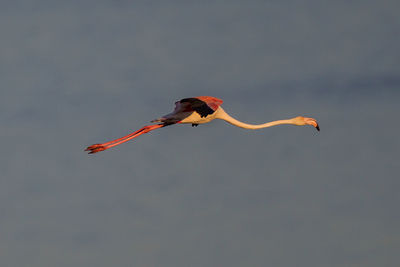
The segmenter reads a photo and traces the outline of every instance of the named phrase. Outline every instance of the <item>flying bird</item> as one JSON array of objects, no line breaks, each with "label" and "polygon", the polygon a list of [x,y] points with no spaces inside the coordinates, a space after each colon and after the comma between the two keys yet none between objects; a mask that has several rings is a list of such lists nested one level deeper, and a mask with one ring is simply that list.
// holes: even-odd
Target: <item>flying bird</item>
[{"label": "flying bird", "polygon": [[136,131],[120,138],[104,143],[91,145],[84,150],[91,154],[96,153],[118,145],[156,129],[175,124],[185,123],[194,126],[201,124],[207,123],[215,119],[221,119],[238,127],[249,129],[259,129],[282,124],[289,124],[301,126],[304,125],[310,125],[314,127],[319,131],[319,125],[315,119],[301,116],[289,119],[280,120],[254,125],[241,122],[228,115],[220,105],[224,102],[220,99],[209,96],[198,96],[200,97],[186,98],[179,101],[175,102],[175,108],[173,112],[151,121],[158,124],[147,125]]}]

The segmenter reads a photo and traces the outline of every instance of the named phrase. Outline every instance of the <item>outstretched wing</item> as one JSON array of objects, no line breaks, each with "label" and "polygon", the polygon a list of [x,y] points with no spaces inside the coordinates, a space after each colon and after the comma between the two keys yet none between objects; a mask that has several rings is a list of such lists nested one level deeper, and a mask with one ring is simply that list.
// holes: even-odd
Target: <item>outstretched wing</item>
[{"label": "outstretched wing", "polygon": [[194,111],[196,111],[201,117],[205,117],[209,115],[214,113],[218,108],[220,104],[222,104],[223,101],[217,98],[205,96],[199,96],[201,97],[190,98],[186,98],[179,101],[182,104],[186,106],[187,104]]}]

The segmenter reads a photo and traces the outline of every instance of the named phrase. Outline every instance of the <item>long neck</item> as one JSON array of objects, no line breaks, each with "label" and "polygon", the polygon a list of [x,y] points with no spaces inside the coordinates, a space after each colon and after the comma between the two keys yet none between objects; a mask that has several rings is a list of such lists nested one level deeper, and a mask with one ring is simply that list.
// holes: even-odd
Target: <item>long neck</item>
[{"label": "long neck", "polygon": [[224,120],[238,127],[244,128],[247,129],[258,129],[265,128],[282,124],[294,124],[292,120],[292,119],[283,120],[279,120],[256,125],[252,124],[249,124],[239,121],[232,117],[223,110],[222,107],[219,107],[218,112],[216,118]]}]

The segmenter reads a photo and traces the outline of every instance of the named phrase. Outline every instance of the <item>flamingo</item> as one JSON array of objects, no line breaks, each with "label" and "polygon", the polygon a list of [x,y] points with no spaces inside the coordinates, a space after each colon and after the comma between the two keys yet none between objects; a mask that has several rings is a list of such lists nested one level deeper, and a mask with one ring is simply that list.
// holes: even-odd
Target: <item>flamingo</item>
[{"label": "flamingo", "polygon": [[314,127],[319,131],[320,129],[316,119],[300,116],[289,119],[278,120],[256,125],[252,124],[249,124],[239,121],[227,114],[221,106],[223,102],[221,99],[209,96],[198,96],[200,97],[185,98],[179,101],[175,102],[175,108],[173,112],[151,121],[158,124],[147,125],[136,131],[120,138],[104,143],[91,145],[84,150],[91,154],[96,153],[118,145],[128,141],[148,132],[167,126],[180,123],[192,124],[192,127],[201,124],[207,123],[215,119],[222,119],[235,126],[247,129],[259,129],[284,124],[289,124],[301,126],[304,125],[310,125]]}]

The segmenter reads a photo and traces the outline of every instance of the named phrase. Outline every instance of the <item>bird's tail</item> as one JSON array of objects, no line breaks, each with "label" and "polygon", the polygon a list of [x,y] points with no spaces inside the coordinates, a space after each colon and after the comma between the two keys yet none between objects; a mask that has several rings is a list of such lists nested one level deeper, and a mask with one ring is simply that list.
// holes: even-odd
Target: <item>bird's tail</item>
[{"label": "bird's tail", "polygon": [[165,120],[165,118],[161,118],[163,117],[159,118],[149,121],[152,123],[164,122]]}]

